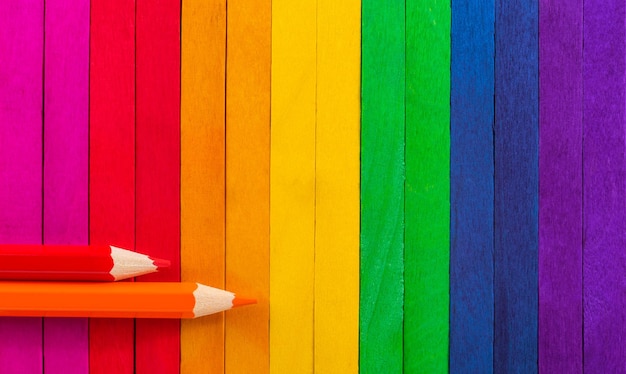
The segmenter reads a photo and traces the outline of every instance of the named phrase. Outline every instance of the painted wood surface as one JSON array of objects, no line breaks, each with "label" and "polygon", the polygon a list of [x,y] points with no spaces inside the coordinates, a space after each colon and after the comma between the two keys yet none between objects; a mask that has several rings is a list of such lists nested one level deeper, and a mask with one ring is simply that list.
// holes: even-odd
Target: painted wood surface
[{"label": "painted wood surface", "polygon": [[272,1],[271,126],[270,197],[270,300],[270,371],[278,373],[289,372],[313,372],[314,249],[315,219],[315,146],[316,92],[316,1],[294,2],[287,0]]},{"label": "painted wood surface", "polygon": [[496,5],[495,30],[495,123],[494,130],[495,152],[494,258],[495,262],[494,285],[495,310],[494,353],[494,372],[531,373],[537,372],[538,264],[538,58],[538,2],[498,1]]},{"label": "painted wood surface", "polygon": [[[172,265],[167,271],[143,276],[136,281],[180,281],[180,275],[180,9],[180,1],[153,2],[148,0],[138,0],[136,6],[136,137],[135,147],[136,155],[136,210],[135,214],[136,248],[139,252],[170,260]],[[173,373],[179,371],[180,353],[180,320],[147,320],[143,319],[135,321],[135,370],[137,374],[148,373]]]},{"label": "painted wood surface", "polygon": [[[91,2],[90,38],[89,105],[89,237],[91,244],[115,245],[131,250],[135,245],[135,5],[133,0],[103,0]],[[91,319],[89,326],[90,349],[89,353],[90,373],[134,373],[134,321],[126,319]]]},{"label": "painted wood surface", "polygon": [[404,274],[405,278],[404,325],[404,370],[411,372],[421,370],[431,373],[448,373],[449,298],[450,165],[450,1],[406,1],[406,117],[405,154],[406,172],[405,197]]},{"label": "painted wood surface", "polygon": [[[48,0],[45,4],[44,124],[43,129],[44,142],[43,147],[43,244],[88,244],[88,163],[89,55],[89,0],[66,1]],[[43,323],[44,372],[49,373],[89,373],[89,362],[88,319],[46,318]]]},{"label": "painted wood surface", "polygon": [[404,193],[405,171],[404,165],[405,137],[405,1],[394,1],[383,4],[372,0],[362,0],[361,116],[361,164],[360,305],[360,373],[401,372],[403,367],[403,306],[404,286],[403,282],[404,228]]},{"label": "painted wood surface", "polygon": [[[42,243],[42,143],[43,67],[44,3],[40,0],[18,2],[0,2],[0,9],[0,78],[0,152],[0,236],[0,241],[4,243]],[[0,318],[0,366],[5,373],[41,372],[43,367],[42,354],[42,323],[40,318]]]},{"label": "painted wood surface", "polygon": [[584,2],[583,71],[583,197],[584,247],[583,251],[584,359],[584,372],[589,373],[623,372],[626,359],[624,309],[624,279],[626,234],[623,227],[626,221],[625,158],[625,87],[625,58],[624,41],[626,34],[624,19],[625,15],[625,5],[623,1],[604,1],[590,0]]},{"label": "painted wood surface", "polygon": [[[182,2],[181,49],[181,251],[181,280],[206,284],[220,288],[224,288],[225,266],[225,87],[226,31],[226,1],[209,2],[192,0]],[[221,312],[204,318],[181,321],[181,352],[180,373],[191,374],[202,372],[219,373],[224,372],[224,317]]]},{"label": "painted wood surface", "polygon": [[314,360],[316,373],[354,373],[358,372],[359,290],[359,242],[360,204],[359,193],[360,169],[360,0],[355,0],[338,3],[331,0],[317,0],[317,77],[316,168],[315,270]]},{"label": "painted wood surface", "polygon": [[582,305],[582,186],[583,127],[582,88],[583,79],[582,72],[582,1],[563,2],[550,0],[542,0],[539,5],[540,67],[539,96],[540,100],[539,219],[539,372],[544,373],[582,373],[583,360],[582,353],[583,312]]},{"label": "painted wood surface", "polygon": [[[226,288],[242,295],[252,295],[259,301],[254,307],[237,309],[226,313],[225,368],[228,373],[268,373],[270,365],[269,315],[270,239],[270,85],[272,28],[271,30],[272,4],[267,0],[228,3],[226,109]],[[283,121],[283,125],[291,126],[296,124]],[[277,136],[285,136],[278,127]],[[297,277],[288,282],[298,283]],[[283,250],[291,250],[290,246],[285,246]],[[278,297],[286,303],[288,298]],[[294,290],[300,286],[293,284]],[[277,272],[282,272],[279,265]]]},{"label": "painted wood surface", "polygon": [[494,112],[494,1],[488,1],[478,8],[469,0],[453,0],[451,4],[451,66],[450,129],[450,330],[449,369],[451,373],[493,373],[494,304],[493,284],[494,216],[494,151],[493,134]]}]

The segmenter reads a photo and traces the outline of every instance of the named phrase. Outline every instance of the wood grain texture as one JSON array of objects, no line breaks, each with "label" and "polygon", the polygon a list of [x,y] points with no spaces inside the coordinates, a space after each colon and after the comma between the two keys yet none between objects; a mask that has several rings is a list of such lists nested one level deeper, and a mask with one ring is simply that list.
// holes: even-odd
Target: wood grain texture
[{"label": "wood grain texture", "polygon": [[[43,183],[44,188],[43,207],[43,244],[88,244],[88,167],[89,51],[89,0],[66,1],[48,0],[45,4],[44,128]],[[49,373],[89,373],[89,362],[88,319],[64,318],[57,319],[45,318],[43,324],[44,372]]]},{"label": "wood grain texture", "polygon": [[[224,289],[225,265],[225,72],[226,50],[226,1],[207,2],[198,0],[182,1],[181,73],[181,280],[205,284]],[[224,317],[222,312],[205,318],[181,321],[181,354],[180,373],[194,374],[202,372],[219,373],[224,371]]]},{"label": "wood grain texture", "polygon": [[583,71],[583,223],[583,246],[584,364],[584,373],[623,372],[626,358],[626,347],[623,343],[626,339],[624,281],[626,234],[623,227],[626,221],[625,158],[625,67],[625,5],[623,1],[605,1],[589,0],[584,2]]},{"label": "wood grain texture", "polygon": [[359,290],[359,240],[360,208],[359,194],[360,166],[360,0],[355,0],[338,3],[331,0],[317,0],[317,113],[316,136],[316,208],[315,261],[314,361],[316,373],[354,373],[358,372]]},{"label": "wood grain texture", "polygon": [[[134,248],[135,238],[135,5],[133,0],[93,0],[91,4],[90,42],[89,173],[89,230],[91,244],[115,245],[129,249]],[[89,356],[91,373],[134,373],[134,322],[127,319],[91,319],[89,326],[90,349]]]},{"label": "wood grain texture", "polygon": [[[41,243],[42,237],[42,140],[43,66],[44,4],[42,0],[0,3],[0,87],[0,182],[0,241],[4,243]],[[43,367],[42,356],[42,326],[40,318],[0,318],[0,366],[5,373],[41,372]]]},{"label": "wood grain texture", "polygon": [[[267,0],[228,3],[226,108],[226,288],[241,295],[257,298],[258,303],[253,307],[237,309],[226,313],[225,366],[227,373],[268,373],[270,365],[269,332],[270,248],[270,88],[272,25],[271,2]],[[278,304],[288,302],[289,291],[276,298]],[[281,122],[277,137],[285,136],[285,141],[293,140],[280,132],[280,126],[292,126],[290,122]],[[298,274],[289,287],[299,290]],[[285,275],[293,274],[279,266],[276,271]],[[287,157],[284,151],[277,153],[277,157]],[[283,250],[293,250],[289,245]]]},{"label": "wood grain texture", "polygon": [[[136,281],[180,281],[180,10],[180,1],[174,0],[155,2],[148,0],[138,0],[136,7],[136,164],[136,248],[139,252],[170,260],[172,265],[167,271],[143,276]],[[145,320],[135,321],[135,370],[137,374],[148,373],[174,373],[179,371],[180,355],[180,320]]]},{"label": "wood grain texture", "polygon": [[582,373],[583,364],[582,253],[582,169],[583,143],[582,130],[583,123],[582,94],[582,1],[563,2],[550,0],[542,0],[539,5],[540,69],[539,95],[540,99],[539,182],[539,372],[544,373]]},{"label": "wood grain texture", "polygon": [[494,228],[493,224],[494,194],[493,126],[494,120],[494,1],[485,1],[479,8],[467,0],[452,0],[451,5],[451,68],[450,119],[450,300],[449,369],[451,373],[493,373],[494,302],[493,285],[494,276],[493,272]]},{"label": "wood grain texture", "polygon": [[360,373],[403,372],[403,288],[404,222],[404,187],[405,177],[404,158],[405,136],[405,1],[395,1],[383,3],[371,0],[363,0],[362,4],[361,143],[361,224],[360,245],[361,249],[360,278]]},{"label": "wood grain texture", "polygon": [[537,273],[538,231],[538,24],[538,1],[496,1],[495,34],[495,123],[494,129],[495,155],[494,257],[495,261],[494,288],[495,306],[494,355],[494,372],[533,373],[537,371],[538,277]]},{"label": "wood grain texture", "polygon": [[450,0],[434,0],[430,1],[406,1],[406,136],[405,156],[406,170],[405,197],[405,248],[404,263],[405,291],[404,314],[404,370],[411,372],[421,370],[431,373],[448,373],[449,294],[450,165]]},{"label": "wood grain texture", "polygon": [[313,372],[313,349],[315,192],[316,57],[316,1],[294,2],[287,0],[276,0],[272,2],[271,108],[270,215],[270,320],[270,371],[278,373],[297,372]]}]

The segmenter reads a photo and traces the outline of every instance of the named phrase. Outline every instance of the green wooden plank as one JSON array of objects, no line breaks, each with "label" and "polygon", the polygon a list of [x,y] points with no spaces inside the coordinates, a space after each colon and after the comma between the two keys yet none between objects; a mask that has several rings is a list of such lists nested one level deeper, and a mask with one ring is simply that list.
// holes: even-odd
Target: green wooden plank
[{"label": "green wooden plank", "polygon": [[361,216],[361,285],[360,308],[360,372],[365,373],[402,373],[403,359],[403,253],[404,231],[404,153],[405,121],[405,6],[402,0],[383,2],[372,0],[362,0],[362,67]]},{"label": "green wooden plank", "polygon": [[407,0],[406,5],[406,166],[405,215],[405,305],[404,338],[404,371],[410,373],[448,373],[449,293],[449,229],[450,189],[449,184],[450,124],[450,0]]}]

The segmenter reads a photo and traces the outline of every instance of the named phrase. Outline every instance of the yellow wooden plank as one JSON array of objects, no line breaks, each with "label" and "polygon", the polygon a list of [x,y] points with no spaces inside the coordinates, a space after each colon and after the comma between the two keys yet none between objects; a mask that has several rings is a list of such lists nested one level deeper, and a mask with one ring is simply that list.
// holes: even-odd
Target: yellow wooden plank
[{"label": "yellow wooden plank", "polygon": [[272,373],[307,373],[313,371],[313,303],[315,208],[315,161],[316,1],[275,0],[272,4],[272,58],[271,101],[270,252],[270,368]]},{"label": "yellow wooden plank", "polygon": [[[225,223],[225,176],[224,143],[226,15],[226,0],[184,0],[182,4],[181,77],[181,280],[207,284],[216,287],[224,287]],[[204,372],[219,373],[224,371],[224,324],[223,313],[209,317],[181,322],[181,373],[195,374]]]},{"label": "yellow wooden plank", "polygon": [[226,166],[226,288],[239,294],[257,298],[258,304],[251,307],[234,310],[226,314],[225,364],[227,373],[269,373],[269,206],[270,118],[271,0],[250,0],[246,1],[231,1],[228,5],[227,51]]},{"label": "yellow wooden plank", "polygon": [[317,114],[316,137],[316,221],[315,244],[315,319],[314,327],[315,373],[354,373],[358,372],[359,346],[359,244],[360,202],[359,198],[360,158],[360,0],[338,2],[331,0],[318,0],[317,27]]}]

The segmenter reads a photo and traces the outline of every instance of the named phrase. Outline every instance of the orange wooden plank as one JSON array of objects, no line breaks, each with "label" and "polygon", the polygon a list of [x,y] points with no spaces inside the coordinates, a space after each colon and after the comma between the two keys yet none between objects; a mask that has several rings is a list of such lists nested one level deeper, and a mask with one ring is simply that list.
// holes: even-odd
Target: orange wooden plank
[{"label": "orange wooden plank", "polygon": [[227,373],[267,373],[269,369],[269,187],[270,111],[271,1],[267,0],[228,3],[227,53],[226,144],[226,287],[241,294],[246,294],[258,299],[257,306],[230,311],[226,316],[225,365]]},{"label": "orange wooden plank", "polygon": [[[224,287],[225,257],[225,67],[226,55],[226,1],[184,0],[182,4],[181,90],[181,277],[183,281],[195,281],[220,288]],[[195,374],[200,372],[219,373],[224,372],[224,315],[220,313],[205,318],[181,321],[181,373]]]}]

